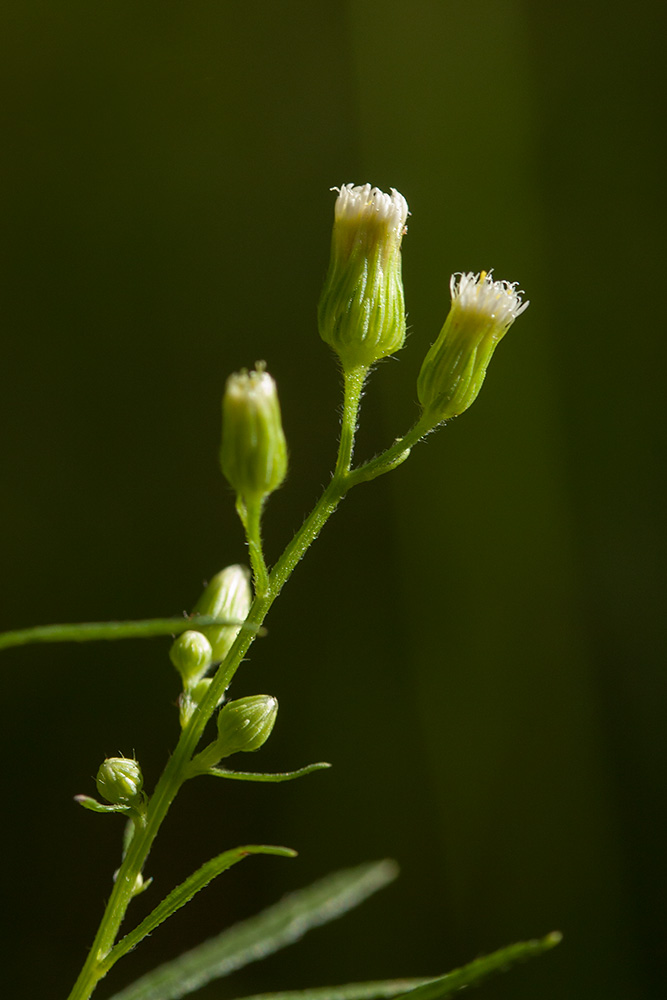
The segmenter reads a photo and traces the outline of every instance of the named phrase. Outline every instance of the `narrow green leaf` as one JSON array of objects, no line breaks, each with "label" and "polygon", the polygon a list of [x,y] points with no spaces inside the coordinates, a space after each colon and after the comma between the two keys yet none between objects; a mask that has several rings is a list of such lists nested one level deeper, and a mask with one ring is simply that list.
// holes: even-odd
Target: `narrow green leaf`
[{"label": "narrow green leaf", "polygon": [[341,986],[323,987],[302,990],[260,994],[242,998],[240,1000],[389,1000],[432,981],[430,978],[407,979],[346,984]]},{"label": "narrow green leaf", "polygon": [[491,973],[508,970],[511,965],[539,955],[560,943],[561,936],[557,931],[542,939],[517,943],[474,961],[459,969],[434,979],[408,979],[350,984],[339,986],[260,994],[242,998],[242,1000],[387,1000],[391,998],[410,1000],[445,1000],[465,987],[477,984]]},{"label": "narrow green leaf", "polygon": [[195,615],[186,619],[182,616],[133,621],[118,621],[44,625],[18,630],[0,633],[0,649],[37,643],[66,642],[75,642],[145,638],[181,633],[188,630],[214,625],[233,625],[248,629],[257,629],[252,625],[247,625],[238,621],[203,615]]},{"label": "narrow green leaf", "polygon": [[129,810],[128,806],[114,805],[109,805],[103,804],[91,797],[83,794],[74,796],[74,800],[86,809],[99,813],[122,813],[128,816]]},{"label": "narrow green leaf", "polygon": [[462,967],[408,992],[398,995],[413,1000],[444,1000],[462,988],[478,983],[492,973],[508,970],[510,966],[540,955],[556,946],[562,939],[560,932],[553,932],[543,938],[514,944],[477,959]]},{"label": "narrow green leaf", "polygon": [[293,893],[254,917],[235,925],[197,947],[160,966],[114,996],[111,1000],[178,1000],[213,980],[224,976],[299,940],[310,930],[339,917],[394,880],[399,870],[394,861],[384,860],[339,871],[303,889]]},{"label": "narrow green leaf", "polygon": [[240,780],[260,782],[281,782],[291,780],[311,773],[319,770],[331,768],[331,764],[324,762],[318,762],[291,772],[268,773],[246,772],[241,772],[229,770],[221,768],[212,768],[204,773],[212,776]]},{"label": "narrow green leaf", "polygon": [[178,909],[184,905],[198,892],[220,874],[248,856],[258,854],[269,854],[287,857],[296,857],[296,852],[288,848],[263,845],[245,845],[225,852],[210,860],[178,886],[133,930],[114,946],[104,962],[105,974],[118,959],[131,950],[145,937],[152,932]]}]

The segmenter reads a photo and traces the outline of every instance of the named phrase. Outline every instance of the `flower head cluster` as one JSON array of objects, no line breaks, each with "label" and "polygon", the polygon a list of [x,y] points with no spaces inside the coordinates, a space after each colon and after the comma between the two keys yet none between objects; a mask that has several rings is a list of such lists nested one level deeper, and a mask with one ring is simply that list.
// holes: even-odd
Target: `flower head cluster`
[{"label": "flower head cluster", "polygon": [[483,271],[477,274],[471,272],[452,275],[450,282],[451,308],[440,335],[426,356],[418,380],[418,393],[425,417],[433,426],[463,412],[474,402],[483,382],[489,362],[496,347],[514,321],[530,304],[523,302],[516,283],[494,280],[490,272]]},{"label": "flower head cluster", "polygon": [[380,359],[394,353],[402,347],[405,339],[405,312],[401,268],[401,241],[405,232],[408,207],[405,198],[393,188],[389,195],[368,184],[357,186],[346,184],[339,189],[335,209],[329,269],[319,306],[318,319],[321,336],[338,354],[344,369],[367,368]]}]

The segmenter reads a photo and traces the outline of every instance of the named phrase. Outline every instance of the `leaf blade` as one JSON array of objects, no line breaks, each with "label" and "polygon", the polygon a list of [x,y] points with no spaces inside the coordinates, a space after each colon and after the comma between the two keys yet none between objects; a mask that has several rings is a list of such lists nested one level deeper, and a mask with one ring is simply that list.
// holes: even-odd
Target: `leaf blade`
[{"label": "leaf blade", "polygon": [[460,968],[448,973],[405,993],[397,994],[401,998],[405,997],[411,1000],[445,1000],[462,988],[477,984],[493,973],[503,971],[514,965],[545,953],[560,943],[562,937],[559,932],[553,932],[542,938],[512,944],[473,961]]},{"label": "leaf blade", "polygon": [[341,870],[289,895],[259,914],[229,928],[195,948],[158,967],[115,995],[111,1000],[178,1000],[211,981],[224,976],[299,940],[310,930],[339,917],[394,880],[398,873],[398,867],[393,861],[385,860]]},{"label": "leaf blade", "polygon": [[296,852],[287,848],[268,845],[246,845],[222,853],[206,863],[168,894],[143,921],[116,944],[108,954],[103,964],[105,973],[124,955],[186,903],[197,893],[223,872],[248,856],[259,854],[269,854],[287,857],[296,857]]},{"label": "leaf blade", "polygon": [[294,771],[288,772],[267,773],[234,771],[221,768],[210,768],[204,773],[210,776],[239,780],[259,782],[280,782],[292,780],[319,770],[328,769],[333,765],[326,762],[317,762]]},{"label": "leaf blade", "polygon": [[309,989],[261,994],[240,998],[240,1000],[390,1000],[431,982],[429,978],[406,979],[355,983],[329,987],[320,987]]},{"label": "leaf blade", "polygon": [[255,626],[248,625],[239,621],[200,615],[187,618],[179,616],[140,620],[74,623],[42,625],[0,633],[0,650],[30,644],[60,642],[111,641],[125,639],[148,638],[181,633],[188,630],[213,625],[232,625],[244,628],[257,630]]},{"label": "leaf blade", "polygon": [[[348,984],[337,986],[259,994],[240,998],[240,1000],[390,1000],[390,998],[412,1000],[446,1000],[465,987],[475,985],[492,973],[502,971],[517,963],[537,956],[551,949],[561,941],[561,934],[553,932],[544,938],[510,945],[437,978],[401,979]],[[151,997],[144,1000],[160,1000]]]}]

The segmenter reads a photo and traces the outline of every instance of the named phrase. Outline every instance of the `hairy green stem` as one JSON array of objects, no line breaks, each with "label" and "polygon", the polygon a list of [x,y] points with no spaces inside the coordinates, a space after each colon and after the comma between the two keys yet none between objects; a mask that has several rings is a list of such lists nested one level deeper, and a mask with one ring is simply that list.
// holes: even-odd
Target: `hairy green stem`
[{"label": "hairy green stem", "polygon": [[257,501],[246,505],[243,523],[248,545],[250,561],[253,574],[254,588],[257,595],[261,595],[266,592],[268,585],[268,572],[264,556],[261,537],[261,523],[262,501]]},{"label": "hairy green stem", "polygon": [[421,417],[406,434],[396,440],[388,449],[351,472],[348,477],[347,488],[349,489],[362,482],[368,482],[394,469],[408,458],[412,447],[432,430],[434,429],[433,425]]},{"label": "hairy green stem", "polygon": [[360,366],[344,372],[344,397],[340,439],[337,460],[334,473],[334,479],[338,477],[343,478],[348,474],[351,465],[355,438],[357,427],[357,419],[363,387],[368,373],[368,367]]},{"label": "hairy green stem", "polygon": [[406,458],[411,446],[430,429],[418,422],[407,434],[383,453],[354,471],[350,470],[359,406],[367,369],[356,369],[346,375],[341,431],[336,467],[330,483],[269,574],[261,548],[259,510],[246,510],[244,520],[256,584],[256,596],[246,620],[226,658],[218,669],[206,694],[186,725],[149,801],[144,825],[137,828],[116,877],[114,886],[91,949],[68,1000],[88,1000],[100,979],[104,977],[115,962],[114,943],[155,838],[179,789],[188,776],[189,765],[208,721],[255,638],[269,610],[296,566],[349,489],[360,482],[371,480],[395,467]]}]

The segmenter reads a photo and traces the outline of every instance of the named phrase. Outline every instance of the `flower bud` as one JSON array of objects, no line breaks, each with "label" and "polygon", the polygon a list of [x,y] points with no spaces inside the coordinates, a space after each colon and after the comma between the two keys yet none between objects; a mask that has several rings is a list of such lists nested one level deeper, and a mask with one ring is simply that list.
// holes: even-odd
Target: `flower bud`
[{"label": "flower bud", "polygon": [[244,370],[228,377],[223,400],[223,421],[220,457],[223,474],[247,505],[260,502],[283,483],[287,469],[287,449],[281,419],[281,415],[275,381],[264,369],[263,363],[257,363],[256,370],[249,373]]},{"label": "flower bud", "polygon": [[481,388],[489,362],[496,347],[514,321],[528,306],[528,302],[523,303],[514,283],[494,281],[490,273],[483,271],[479,274],[465,273],[453,275],[450,282],[452,300],[450,311],[440,334],[424,360],[417,383],[419,400],[424,410],[424,419],[433,426],[463,412],[473,403]]},{"label": "flower bud", "polygon": [[277,716],[278,702],[274,697],[265,695],[256,695],[235,700],[228,703],[220,710],[217,721],[218,731],[218,739],[215,745],[219,760],[239,751],[255,751],[263,745],[271,734]]},{"label": "flower bud", "polygon": [[142,799],[143,776],[137,760],[120,757],[107,758],[99,768],[96,779],[96,784],[99,794],[109,802],[115,805],[137,805]]},{"label": "flower bud", "polygon": [[199,631],[188,630],[177,637],[171,647],[169,655],[172,663],[181,675],[185,686],[189,686],[196,682],[206,671],[213,661],[213,651],[209,639]]},{"label": "flower bud", "polygon": [[403,285],[401,274],[401,244],[408,212],[406,199],[394,189],[387,195],[369,184],[358,186],[348,184],[340,187],[336,203],[329,268],[319,305],[318,318],[320,335],[337,353],[346,372],[358,367],[368,368],[375,362],[398,351],[404,344],[406,329]]},{"label": "flower bud", "polygon": [[[231,565],[221,571],[210,581],[195,607],[195,613],[243,622],[247,616],[252,602],[252,595],[249,570],[241,565]],[[230,650],[240,630],[239,626],[206,626],[201,629],[211,646],[212,652],[212,662],[221,662]]]}]

